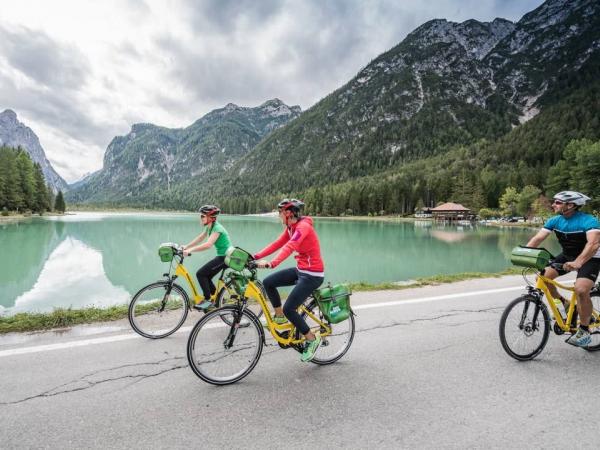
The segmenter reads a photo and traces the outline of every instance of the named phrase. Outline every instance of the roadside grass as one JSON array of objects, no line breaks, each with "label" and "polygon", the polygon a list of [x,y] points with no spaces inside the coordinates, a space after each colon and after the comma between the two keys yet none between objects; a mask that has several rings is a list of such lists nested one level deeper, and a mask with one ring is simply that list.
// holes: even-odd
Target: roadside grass
[{"label": "roadside grass", "polygon": [[[27,332],[69,327],[76,325],[100,322],[108,322],[128,318],[128,305],[116,305],[104,308],[92,307],[79,309],[65,308],[55,308],[52,312],[44,313],[20,313],[9,316],[0,316],[0,334],[15,332]],[[498,273],[471,272],[447,275],[440,275],[422,278],[418,278],[413,282],[401,283],[350,283],[353,292],[366,291],[389,290],[398,290],[449,283],[472,279],[489,278],[497,278],[502,276],[519,274],[523,271],[518,268],[510,268]]]},{"label": "roadside grass", "polygon": [[104,308],[90,307],[81,309],[63,308],[55,308],[52,312],[44,313],[20,313],[10,316],[4,316],[0,317],[0,334],[15,332],[36,331],[57,328],[62,328],[86,323],[105,322],[119,320],[127,317],[128,313],[128,305],[119,305]]},{"label": "roadside grass", "polygon": [[363,282],[349,284],[354,292],[365,291],[390,290],[397,290],[434,285],[450,283],[472,279],[491,278],[498,278],[504,276],[522,274],[522,268],[512,267],[497,273],[472,272],[444,275],[438,275],[416,279],[412,282],[400,283],[389,282],[372,284]]}]

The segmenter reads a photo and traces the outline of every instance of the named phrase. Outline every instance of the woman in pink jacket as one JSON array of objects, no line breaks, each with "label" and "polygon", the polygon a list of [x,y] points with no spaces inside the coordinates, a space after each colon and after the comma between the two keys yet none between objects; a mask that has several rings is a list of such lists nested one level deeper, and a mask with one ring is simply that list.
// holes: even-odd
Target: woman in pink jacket
[{"label": "woman in pink jacket", "polygon": [[[313,333],[297,311],[298,307],[306,300],[311,293],[323,283],[324,277],[324,266],[321,257],[318,237],[313,227],[312,218],[301,216],[301,210],[305,203],[295,199],[284,199],[278,204],[279,216],[286,229],[277,240],[270,244],[254,256],[258,261],[256,266],[264,268],[275,268],[293,252],[296,252],[297,268],[283,269],[268,276],[263,280],[263,284],[275,311],[274,321],[279,324],[285,323],[288,319],[305,336],[307,343],[300,359],[305,362],[311,361],[321,342],[320,333]],[[277,287],[295,285],[288,297],[283,307]],[[273,253],[280,250],[271,262],[261,259]]]}]

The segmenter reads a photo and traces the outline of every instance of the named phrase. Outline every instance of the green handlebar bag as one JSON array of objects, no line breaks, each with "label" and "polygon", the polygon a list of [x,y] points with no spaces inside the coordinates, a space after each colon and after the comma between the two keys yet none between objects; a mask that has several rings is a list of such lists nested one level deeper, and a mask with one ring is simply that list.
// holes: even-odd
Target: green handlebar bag
[{"label": "green handlebar bag", "polygon": [[171,262],[173,259],[175,254],[175,250],[174,250],[177,246],[177,244],[173,243],[164,243],[160,245],[158,250],[158,254],[162,262]]},{"label": "green handlebar bag", "polygon": [[517,266],[523,267],[534,268],[538,270],[543,270],[548,264],[553,257],[550,252],[543,248],[533,248],[521,246],[517,246],[511,252],[511,263]]},{"label": "green handlebar bag", "polygon": [[238,247],[230,247],[227,251],[225,256],[224,263],[230,268],[236,271],[242,271],[247,263],[252,257],[250,253]]},{"label": "green handlebar bag", "polygon": [[331,287],[330,283],[327,287],[321,288],[314,291],[313,295],[318,304],[320,309],[324,316],[330,323],[335,324],[348,319],[353,313],[350,304],[350,300],[351,290],[348,284],[338,284]]}]

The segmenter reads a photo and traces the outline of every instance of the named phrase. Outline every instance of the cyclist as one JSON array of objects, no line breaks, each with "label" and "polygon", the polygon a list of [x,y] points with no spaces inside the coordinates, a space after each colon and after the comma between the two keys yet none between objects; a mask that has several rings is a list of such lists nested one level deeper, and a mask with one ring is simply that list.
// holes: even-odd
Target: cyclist
[{"label": "cyclist", "polygon": [[[543,240],[554,231],[562,248],[562,253],[557,256],[553,262],[563,264],[563,270],[557,270],[549,266],[545,268],[544,275],[548,278],[553,279],[573,270],[577,270],[577,277],[574,287],[577,298],[577,308],[580,319],[580,328],[566,341],[574,346],[586,347],[591,341],[589,325],[593,308],[590,293],[600,270],[600,225],[598,219],[592,215],[578,211],[590,198],[581,193],[573,191],[563,191],[556,194],[553,198],[552,208],[557,215],[550,218],[543,227],[528,243],[527,247],[538,247]],[[553,285],[552,295],[558,294]],[[566,300],[560,297],[565,305]]]},{"label": "cyclist", "polygon": [[[297,268],[283,269],[268,276],[262,281],[270,301],[275,309],[274,321],[279,324],[285,324],[288,318],[304,336],[307,342],[300,359],[305,363],[312,360],[321,343],[321,337],[319,333],[313,333],[297,311],[298,307],[304,302],[311,293],[323,283],[324,277],[324,266],[321,257],[319,239],[313,227],[312,218],[301,215],[301,210],[304,205],[302,201],[295,199],[284,199],[278,205],[279,216],[285,229],[279,238],[254,255],[258,267],[267,268],[275,268],[293,252],[296,252]],[[283,307],[277,287],[295,285],[288,297]],[[281,249],[271,262],[261,259],[273,253]]]},{"label": "cyclist", "polygon": [[216,249],[217,256],[208,262],[199,269],[196,274],[200,286],[203,293],[204,299],[201,303],[194,305],[194,308],[201,311],[206,311],[214,306],[210,299],[217,289],[211,279],[225,267],[224,259],[227,249],[232,245],[227,230],[216,220],[221,210],[213,205],[204,205],[199,210],[201,223],[205,230],[183,248],[183,252],[189,256],[192,253],[206,250],[214,246]]}]

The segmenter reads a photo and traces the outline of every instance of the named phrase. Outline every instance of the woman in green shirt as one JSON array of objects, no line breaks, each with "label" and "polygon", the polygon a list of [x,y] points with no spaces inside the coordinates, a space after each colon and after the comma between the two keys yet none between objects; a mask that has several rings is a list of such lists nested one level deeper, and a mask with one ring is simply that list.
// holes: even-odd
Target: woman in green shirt
[{"label": "woman in green shirt", "polygon": [[204,205],[199,209],[201,222],[204,227],[204,231],[183,248],[184,254],[191,255],[191,253],[206,250],[214,246],[217,252],[217,256],[201,267],[196,274],[198,280],[204,296],[204,301],[193,306],[196,309],[204,311],[214,306],[210,299],[217,289],[211,279],[225,267],[224,259],[227,250],[231,245],[230,239],[227,230],[217,221],[217,217],[220,213],[220,209],[213,205]]}]

